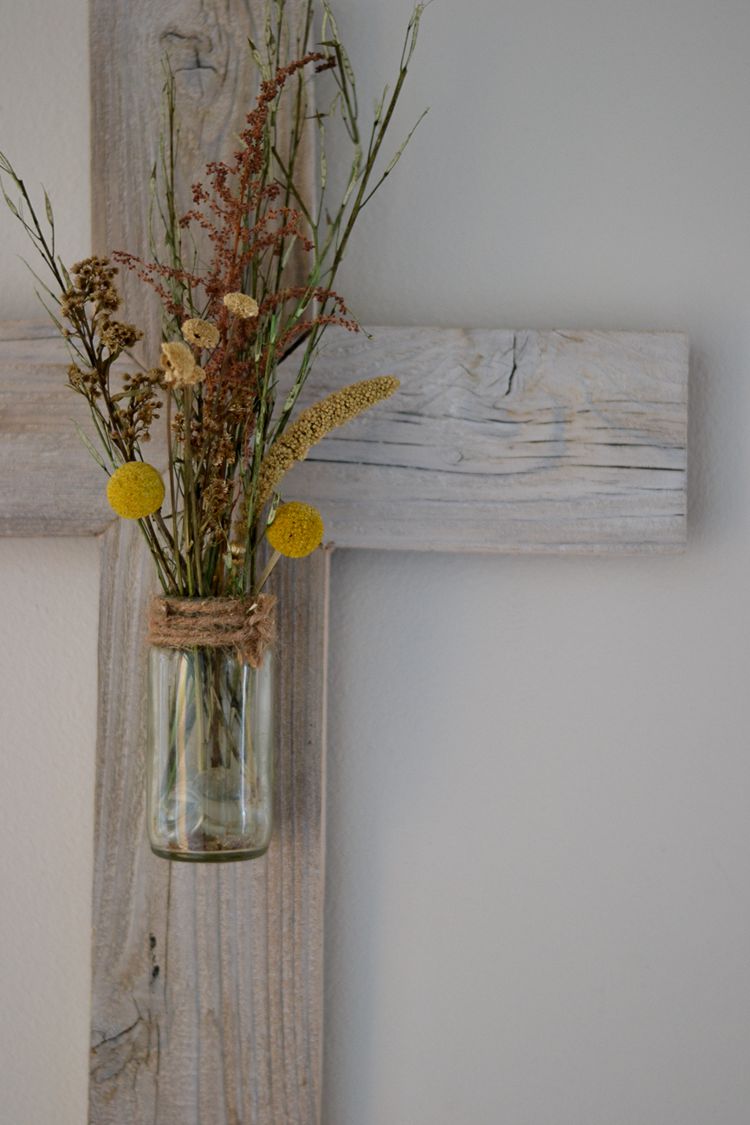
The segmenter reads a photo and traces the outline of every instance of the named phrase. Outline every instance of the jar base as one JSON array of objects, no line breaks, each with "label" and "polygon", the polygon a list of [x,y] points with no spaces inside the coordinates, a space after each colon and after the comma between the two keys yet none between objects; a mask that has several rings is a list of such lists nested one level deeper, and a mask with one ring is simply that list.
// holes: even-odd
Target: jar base
[{"label": "jar base", "polygon": [[245,861],[260,858],[266,854],[270,845],[268,844],[258,850],[237,850],[194,852],[177,849],[163,848],[150,844],[152,853],[159,857],[172,861],[191,863],[206,863],[210,864]]}]

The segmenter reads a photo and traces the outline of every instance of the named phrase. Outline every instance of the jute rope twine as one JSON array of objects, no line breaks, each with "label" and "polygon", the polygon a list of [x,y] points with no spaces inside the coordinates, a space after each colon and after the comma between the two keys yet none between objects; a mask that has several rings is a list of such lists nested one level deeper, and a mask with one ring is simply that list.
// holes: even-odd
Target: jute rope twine
[{"label": "jute rope twine", "polygon": [[208,598],[154,597],[150,602],[148,640],[151,645],[182,650],[199,646],[218,648],[235,648],[241,660],[256,669],[261,666],[265,653],[275,639],[275,613],[276,599],[274,595],[262,594],[255,597],[231,598],[212,597]]}]

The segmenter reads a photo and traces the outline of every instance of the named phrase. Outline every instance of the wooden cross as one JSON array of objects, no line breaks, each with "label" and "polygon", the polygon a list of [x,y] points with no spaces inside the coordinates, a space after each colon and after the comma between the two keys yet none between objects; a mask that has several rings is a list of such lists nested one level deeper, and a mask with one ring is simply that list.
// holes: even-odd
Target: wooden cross
[{"label": "wooden cross", "polygon": [[[73,430],[60,341],[46,324],[5,324],[0,328],[0,529],[4,535],[96,535],[101,542],[99,729],[97,765],[90,1121],[96,1125],[309,1125],[320,1122],[322,1017],[326,651],[330,550],[279,570],[281,658],[277,828],[271,849],[263,860],[213,867],[168,864],[149,853],[144,822],[143,610],[152,586],[151,562],[134,528],[113,518],[103,498],[102,479]],[[331,336],[317,366],[312,399],[351,380],[391,371],[403,379],[400,395],[328,438],[288,479],[287,495],[319,504],[334,546],[426,550],[520,552],[664,552],[683,548],[686,529],[687,341],[677,334],[377,328],[371,339]],[[237,0],[230,17],[225,3],[178,0],[167,8],[140,0],[92,0],[94,243],[96,250],[144,245],[145,187],[159,124],[154,104],[160,53],[168,45],[189,110],[188,157],[195,171],[220,149],[253,94],[241,60],[256,0]]]}]

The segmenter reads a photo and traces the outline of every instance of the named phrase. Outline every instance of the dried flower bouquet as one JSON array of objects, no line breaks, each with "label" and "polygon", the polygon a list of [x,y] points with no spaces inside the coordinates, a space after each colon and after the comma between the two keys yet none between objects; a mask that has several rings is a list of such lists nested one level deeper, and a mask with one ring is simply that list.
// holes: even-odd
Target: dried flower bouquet
[{"label": "dried flower bouquet", "polygon": [[[90,257],[67,269],[57,254],[53,210],[45,192],[45,222],[40,217],[22,180],[6,157],[0,156],[6,202],[31,239],[50,275],[38,291],[71,352],[69,385],[87,400],[99,441],[90,449],[109,476],[108,499],[119,516],[139,520],[165,593],[180,596],[236,596],[260,592],[259,546],[276,523],[270,542],[282,554],[304,555],[320,543],[320,517],[299,506],[286,513],[277,492],[285,471],[329,431],[396,391],[397,381],[388,376],[359,383],[308,409],[289,426],[324,331],[331,325],[355,332],[360,328],[333,286],[358,216],[399,160],[406,140],[382,169],[378,159],[414,53],[424,4],[417,4],[409,21],[396,81],[377,103],[368,131],[361,125],[354,72],[328,3],[324,0],[319,49],[309,50],[315,13],[314,0],[306,5],[302,32],[294,39],[282,0],[269,4],[262,44],[251,43],[249,62],[258,71],[259,91],[231,160],[208,163],[204,179],[192,186],[192,206],[180,216],[174,187],[178,132],[175,81],[167,67],[165,87],[165,130],[153,177],[156,202],[151,261],[117,249],[110,259]],[[302,185],[301,148],[315,77],[329,73],[334,87],[331,105],[314,113],[324,149],[326,130],[336,121],[346,129],[352,148],[351,166],[338,205],[332,206],[326,159],[322,158],[317,202],[306,198]],[[152,366],[139,362],[133,350],[144,334],[135,324],[119,319],[118,265],[133,271],[159,296],[164,340]],[[166,480],[144,457],[143,448],[162,417],[169,447]],[[277,368],[295,352],[297,376],[283,402],[277,402]],[[286,282],[291,254],[303,262],[303,281]],[[287,131],[282,134],[282,100],[291,106]],[[300,48],[299,57],[283,60],[291,45]],[[210,248],[205,262],[195,246]]]},{"label": "dried flower bouquet", "polygon": [[[49,275],[37,291],[70,350],[69,385],[87,401],[98,441],[83,437],[106,476],[109,505],[123,518],[137,521],[151,552],[163,593],[150,607],[149,829],[152,847],[158,854],[177,859],[236,859],[262,854],[271,838],[273,698],[271,674],[275,599],[263,589],[279,557],[303,558],[320,546],[325,530],[320,512],[305,503],[280,501],[285,474],[331,431],[396,392],[398,380],[389,374],[355,383],[293,415],[322,337],[330,326],[354,332],[360,329],[334,285],[357,218],[398,161],[411,133],[387,163],[381,161],[381,150],[415,50],[424,3],[417,3],[409,20],[395,84],[382,92],[367,130],[360,122],[355,77],[327,0],[322,0],[320,43],[311,50],[315,0],[306,2],[301,32],[292,34],[284,0],[269,0],[260,44],[250,43],[249,63],[258,71],[258,93],[230,160],[209,162],[203,179],[193,185],[189,209],[180,215],[175,184],[179,134],[174,76],[165,64],[164,131],[152,179],[154,205],[149,258],[118,249],[108,258],[92,256],[67,268],[57,252],[53,209],[45,191],[43,220],[11,162],[0,154],[5,200],[38,251]],[[139,327],[120,317],[121,299],[116,282],[119,267],[134,272],[159,302],[163,332],[159,355]],[[340,197],[333,205],[325,155],[326,132],[335,122],[343,127],[351,145],[351,162]],[[317,200],[310,200],[303,189],[302,138],[313,115],[321,144]],[[167,465],[164,475],[142,453],[158,424],[166,435]],[[329,107],[312,109],[312,86],[328,82]],[[278,369],[293,365],[292,383],[282,400],[278,392]]]}]

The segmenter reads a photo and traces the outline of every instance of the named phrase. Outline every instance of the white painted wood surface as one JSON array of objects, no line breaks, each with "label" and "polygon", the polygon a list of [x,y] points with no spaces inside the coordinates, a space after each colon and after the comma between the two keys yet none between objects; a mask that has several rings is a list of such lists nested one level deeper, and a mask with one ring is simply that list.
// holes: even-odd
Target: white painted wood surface
[{"label": "white painted wood surface", "polygon": [[[506,552],[636,552],[680,550],[686,542],[688,344],[685,336],[671,333],[520,331],[423,328],[372,328],[372,339],[330,332],[304,400],[309,402],[356,378],[392,371],[403,380],[398,395],[330,436],[284,481],[284,495],[318,503],[326,520],[327,538],[338,546]],[[65,386],[64,353],[46,325],[0,325],[0,469],[7,484],[0,513],[0,532],[7,534],[97,534],[110,522],[100,473],[75,433],[71,417],[86,427],[86,408]],[[156,442],[151,455],[161,460]]]},{"label": "white painted wood surface", "polygon": [[247,1123],[308,1125],[319,1120],[321,1059],[324,728],[329,555],[323,550],[301,565],[277,567],[275,588],[280,600],[277,700],[278,723],[276,825],[272,847],[263,859],[223,865],[171,864],[152,855],[147,842],[144,795],[145,689],[144,609],[153,587],[152,564],[135,528],[119,521],[103,537],[100,637],[99,740],[96,794],[92,1041],[89,1121],[94,1125],[228,1125]]},{"label": "white painted wood surface", "polygon": [[329,336],[318,360],[310,400],[357,378],[392,372],[403,380],[399,394],[327,438],[283,483],[285,495],[318,503],[325,516],[328,538],[338,546],[460,551],[609,553],[680,550],[686,542],[688,341],[684,335],[672,333],[533,331],[421,328],[371,328],[370,336]]},{"label": "white painted wood surface", "polygon": [[[204,867],[172,865],[149,854],[144,825],[144,604],[151,586],[151,567],[132,530],[119,524],[105,534],[100,639],[101,670],[95,855],[92,1044],[89,1120],[95,1125],[309,1125],[320,1121],[322,1016],[323,815],[328,554],[324,552],[274,575],[280,596],[276,829],[267,856],[247,863]],[[92,81],[95,251],[107,253],[115,246],[146,253],[147,183],[159,128],[156,100],[161,50],[169,50],[183,110],[181,183],[190,184],[208,159],[225,157],[254,94],[251,68],[246,64],[247,37],[263,5],[257,0],[233,4],[185,0],[155,6],[139,0],[126,4],[92,0]],[[128,277],[124,286],[128,308],[146,326],[155,349],[155,318],[144,311],[142,291]]]},{"label": "white painted wood surface", "polygon": [[103,492],[103,477],[77,433],[74,425],[91,426],[85,402],[68,388],[65,371],[66,351],[52,323],[40,322],[0,322],[0,534],[12,536],[89,535],[102,533],[113,520]]}]

